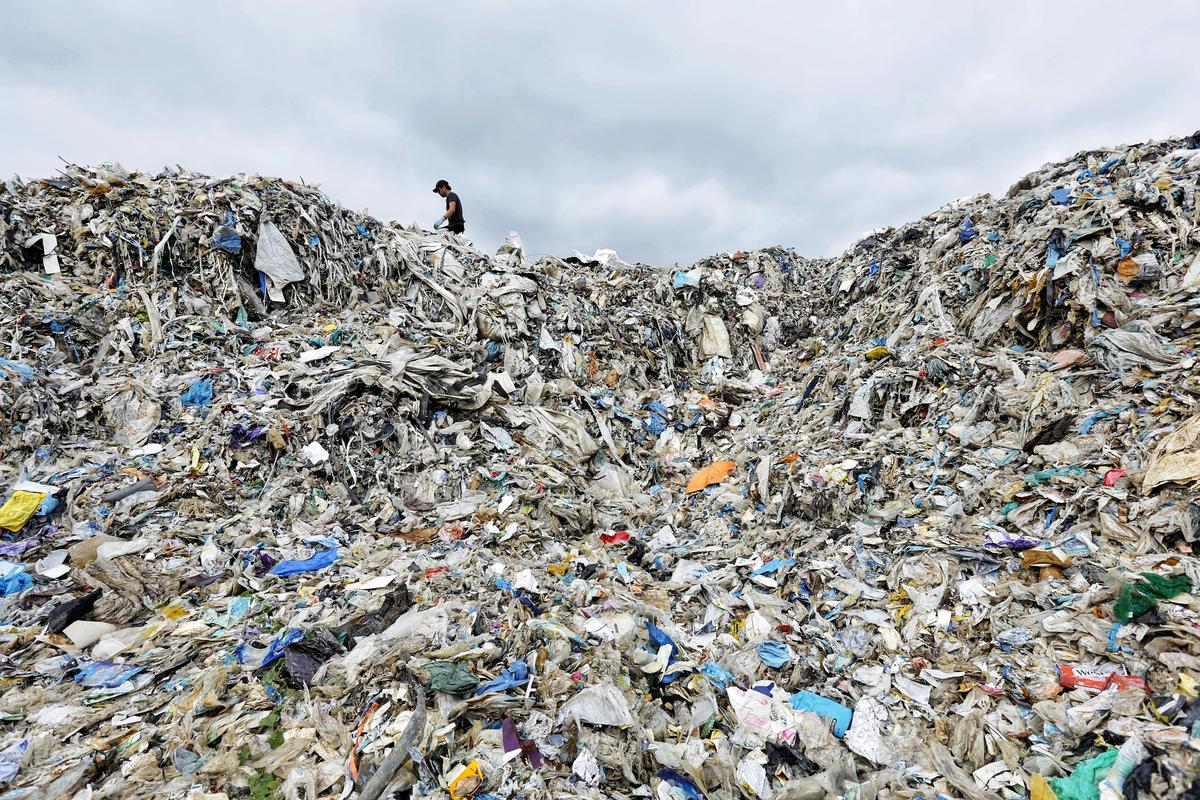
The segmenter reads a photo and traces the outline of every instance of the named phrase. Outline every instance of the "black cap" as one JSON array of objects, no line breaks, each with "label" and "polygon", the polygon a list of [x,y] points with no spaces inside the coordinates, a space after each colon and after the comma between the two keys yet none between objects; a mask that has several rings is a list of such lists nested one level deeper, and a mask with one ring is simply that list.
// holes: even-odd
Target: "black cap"
[{"label": "black cap", "polygon": [[442,188],[451,189],[450,185],[447,180],[442,179],[437,181],[432,191],[436,193]]}]

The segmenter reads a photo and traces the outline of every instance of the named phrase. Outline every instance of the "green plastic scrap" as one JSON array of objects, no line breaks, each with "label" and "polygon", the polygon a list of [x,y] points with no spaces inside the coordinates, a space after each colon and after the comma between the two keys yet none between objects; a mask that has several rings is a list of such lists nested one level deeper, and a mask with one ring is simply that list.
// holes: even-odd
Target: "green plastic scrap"
[{"label": "green plastic scrap", "polygon": [[1140,574],[1144,581],[1127,584],[1121,588],[1119,597],[1113,608],[1115,618],[1121,622],[1126,622],[1156,607],[1160,600],[1172,598],[1179,594],[1190,591],[1191,583],[1186,575],[1181,575],[1170,578],[1165,578],[1154,573],[1145,572]]},{"label": "green plastic scrap", "polygon": [[1100,795],[1099,784],[1117,759],[1118,751],[1115,747],[1078,764],[1074,772],[1066,777],[1053,777],[1047,778],[1059,800],[1098,800]]},{"label": "green plastic scrap", "polygon": [[1073,465],[1065,467],[1058,467],[1044,470],[1030,474],[1025,479],[1029,485],[1035,486],[1056,477],[1061,477],[1072,474],[1077,475],[1083,475],[1086,471],[1081,467]]},{"label": "green plastic scrap", "polygon": [[436,691],[449,694],[463,694],[476,688],[480,682],[478,677],[472,673],[464,662],[436,661],[430,663],[426,667],[430,674],[430,687]]},{"label": "green plastic scrap", "polygon": [[278,800],[283,796],[277,792],[281,784],[280,779],[263,769],[259,769],[249,782],[250,800]]}]

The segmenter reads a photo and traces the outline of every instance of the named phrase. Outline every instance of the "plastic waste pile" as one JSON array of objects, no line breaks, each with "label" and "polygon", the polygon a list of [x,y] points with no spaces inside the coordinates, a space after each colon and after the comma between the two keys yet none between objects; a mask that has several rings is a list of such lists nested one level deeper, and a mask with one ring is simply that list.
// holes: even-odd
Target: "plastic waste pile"
[{"label": "plastic waste pile", "polygon": [[904,227],[870,232],[837,259],[807,259],[786,248],[724,254],[673,270],[623,262],[612,251],[530,260],[515,233],[491,256],[464,239],[388,223],[335,206],[314,186],[268,178],[72,167],[50,180],[8,182],[0,194],[0,683],[0,798],[660,798],[1046,798],[1200,797],[1200,494],[1200,238],[1195,194],[1200,155],[1193,138],[1083,153],[1021,178],[1004,197],[966,197]]}]

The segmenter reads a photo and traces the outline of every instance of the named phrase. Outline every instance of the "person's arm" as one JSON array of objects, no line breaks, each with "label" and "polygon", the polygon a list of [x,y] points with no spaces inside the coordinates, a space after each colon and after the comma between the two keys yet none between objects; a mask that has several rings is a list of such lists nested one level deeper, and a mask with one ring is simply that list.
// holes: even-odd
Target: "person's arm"
[{"label": "person's arm", "polygon": [[443,216],[444,219],[449,220],[454,214],[457,208],[457,201],[451,200]]}]

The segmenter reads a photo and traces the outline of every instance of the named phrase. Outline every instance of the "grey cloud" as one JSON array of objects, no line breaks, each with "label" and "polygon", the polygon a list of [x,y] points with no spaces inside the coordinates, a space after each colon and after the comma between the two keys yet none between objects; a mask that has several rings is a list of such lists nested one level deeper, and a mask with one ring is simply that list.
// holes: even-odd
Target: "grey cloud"
[{"label": "grey cloud", "polygon": [[80,162],[116,161],[150,171],[170,162],[213,173],[260,172],[317,181],[336,200],[385,218],[428,223],[441,210],[429,187],[444,176],[462,193],[471,237],[488,247],[516,229],[535,253],[613,247],[625,256],[660,263],[685,262],[711,252],[782,242],[814,256],[837,252],[865,230],[914,218],[957,196],[1003,189],[1027,170],[1078,150],[1189,132],[1198,126],[1193,87],[1200,75],[1190,39],[1200,19],[1195,3],[1017,2],[976,7],[962,2],[802,4],[700,2],[683,4],[529,2],[501,4],[266,3],[5,3],[11,33],[0,56],[0,107],[13,122],[0,129],[1,169],[33,177],[54,172],[58,155]]}]

